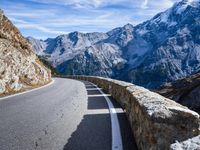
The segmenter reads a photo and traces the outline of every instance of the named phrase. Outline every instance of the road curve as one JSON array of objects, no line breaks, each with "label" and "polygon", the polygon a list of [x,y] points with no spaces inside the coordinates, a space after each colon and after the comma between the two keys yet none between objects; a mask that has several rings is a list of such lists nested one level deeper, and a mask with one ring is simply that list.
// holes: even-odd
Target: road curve
[{"label": "road curve", "polygon": [[[112,150],[112,137],[111,120],[107,103],[105,98],[99,90],[95,86],[90,83],[68,79],[54,78],[55,82],[47,87],[19,95],[0,100],[0,150],[95,150]],[[110,97],[113,104],[116,109],[122,138],[123,148],[125,150],[137,149],[133,139],[133,135],[131,133],[130,127],[124,113],[118,104]]]}]

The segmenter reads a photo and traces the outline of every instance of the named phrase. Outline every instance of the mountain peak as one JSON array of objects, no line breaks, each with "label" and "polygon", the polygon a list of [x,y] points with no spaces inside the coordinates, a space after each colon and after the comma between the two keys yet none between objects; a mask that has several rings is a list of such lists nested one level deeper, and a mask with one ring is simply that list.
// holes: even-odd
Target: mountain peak
[{"label": "mountain peak", "polygon": [[197,7],[200,5],[200,0],[184,0],[176,4],[175,5],[175,6],[187,8],[188,6]]},{"label": "mountain peak", "polygon": [[129,23],[125,25],[124,24],[124,28],[128,29],[129,28],[133,28],[133,25]]},{"label": "mountain peak", "polygon": [[177,14],[181,14],[186,10],[187,10],[188,7],[199,8],[200,6],[200,0],[184,0],[178,3],[175,3],[173,7],[171,8],[176,11],[174,12]]},{"label": "mountain peak", "polygon": [[182,2],[189,5],[196,4],[198,4],[200,1],[200,0],[183,0]]},{"label": "mountain peak", "polygon": [[69,33],[69,35],[77,36],[82,34],[82,33],[78,31],[74,31],[74,32]]}]

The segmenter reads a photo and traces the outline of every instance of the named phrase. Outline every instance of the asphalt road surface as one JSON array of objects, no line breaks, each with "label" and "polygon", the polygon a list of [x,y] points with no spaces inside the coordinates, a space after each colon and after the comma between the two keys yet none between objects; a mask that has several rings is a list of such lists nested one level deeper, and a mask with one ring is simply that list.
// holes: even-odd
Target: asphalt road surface
[{"label": "asphalt road surface", "polygon": [[[112,130],[111,119],[108,106],[105,98],[97,87],[88,82],[67,79],[55,78],[55,82],[52,84],[46,87],[19,95],[0,100],[0,150],[112,150],[112,138]],[[118,104],[107,94],[115,108],[119,122],[121,136],[123,148],[125,150],[133,150],[137,149],[129,124],[124,113]]]}]

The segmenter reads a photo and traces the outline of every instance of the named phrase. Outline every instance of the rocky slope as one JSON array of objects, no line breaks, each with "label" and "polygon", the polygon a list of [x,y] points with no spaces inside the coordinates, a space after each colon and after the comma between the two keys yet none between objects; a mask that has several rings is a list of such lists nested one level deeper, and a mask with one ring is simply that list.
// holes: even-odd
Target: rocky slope
[{"label": "rocky slope", "polygon": [[163,85],[157,90],[155,91],[162,95],[166,97],[174,100],[188,107],[193,110],[198,111],[196,112],[200,113],[200,98],[199,100],[200,94],[200,73],[198,73],[193,75],[176,81],[172,83],[168,83]]},{"label": "rocky slope", "polygon": [[50,63],[54,65],[60,73],[67,74],[74,74],[97,75],[115,78],[127,81],[150,88],[155,88],[166,82],[173,81],[200,71],[200,55],[199,51],[200,47],[200,0],[183,0],[164,12],[158,14],[151,19],[134,27],[132,25],[128,24],[123,27],[117,28],[105,33],[85,33],[74,32],[67,35],[61,35],[54,39],[48,39],[44,41],[28,38],[33,43],[35,51],[40,55],[45,56]]},{"label": "rocky slope", "polygon": [[200,0],[184,0],[183,2],[177,3],[171,8],[164,12],[157,15],[152,19],[138,26],[137,27],[136,31],[142,32],[141,36],[149,46],[147,47],[151,47],[143,57],[143,61],[139,65],[138,67],[132,68],[129,74],[132,81],[138,84],[142,85],[146,85],[150,87],[157,87],[162,83],[175,80],[197,72],[200,70],[200,52],[199,54],[200,46],[200,42],[199,38],[200,32],[200,22],[199,24],[200,16]]},{"label": "rocky slope", "polygon": [[123,51],[123,47],[126,47],[127,44],[133,37],[132,33],[133,29],[133,25],[128,24],[123,27],[117,28],[109,32],[105,33],[87,33],[73,32],[69,34],[59,36],[54,39],[48,39],[43,41],[35,39],[29,36],[28,39],[33,45],[35,52],[39,55],[44,57],[56,68],[59,73],[66,74],[80,74],[93,75],[97,75],[116,78],[116,77],[120,76],[122,70],[126,67],[127,61],[123,56],[124,55]]},{"label": "rocky slope", "polygon": [[16,92],[37,86],[39,86],[48,83],[51,79],[50,71],[46,68],[43,65],[38,59],[32,50],[31,47],[30,43],[21,35],[19,31],[8,19],[0,9],[0,65],[0,95],[9,94],[15,92]]}]

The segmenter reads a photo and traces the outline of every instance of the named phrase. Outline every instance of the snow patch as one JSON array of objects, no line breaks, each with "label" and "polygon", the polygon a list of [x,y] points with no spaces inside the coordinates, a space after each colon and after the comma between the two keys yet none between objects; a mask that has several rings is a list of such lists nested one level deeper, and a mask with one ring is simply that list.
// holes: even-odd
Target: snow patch
[{"label": "snow patch", "polygon": [[169,27],[177,25],[177,22],[173,21],[171,23],[170,21]]},{"label": "snow patch", "polygon": [[184,34],[190,34],[190,30],[186,27],[183,28],[178,30],[177,33],[181,35]]},{"label": "snow patch", "polygon": [[147,31],[145,27],[144,29],[137,29],[136,32],[140,35],[142,36],[143,35],[147,33],[148,33],[148,29]]},{"label": "snow patch", "polygon": [[182,5],[176,9],[176,14],[180,14],[185,11],[188,6],[197,7],[199,6],[200,1],[198,0],[186,0],[182,2],[184,4]]}]

